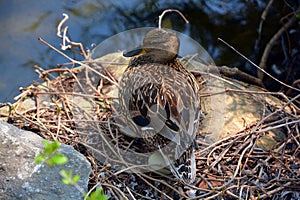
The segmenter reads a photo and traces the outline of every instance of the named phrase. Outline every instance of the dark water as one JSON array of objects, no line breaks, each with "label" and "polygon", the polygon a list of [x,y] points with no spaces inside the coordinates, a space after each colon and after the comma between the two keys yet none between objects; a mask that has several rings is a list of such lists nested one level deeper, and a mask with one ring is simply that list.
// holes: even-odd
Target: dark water
[{"label": "dark water", "polygon": [[[222,1],[216,0],[202,0],[198,1],[178,0],[171,1],[157,0],[144,1],[138,0],[129,1],[77,0],[48,1],[44,0],[0,0],[1,27],[0,36],[1,49],[0,56],[0,102],[11,101],[19,93],[17,89],[21,86],[26,87],[38,78],[34,66],[36,64],[46,69],[53,68],[59,63],[67,62],[67,60],[39,42],[36,38],[41,37],[58,48],[61,41],[56,37],[56,26],[62,18],[62,13],[66,13],[71,17],[67,23],[69,27],[69,34],[73,41],[81,41],[87,48],[94,44],[98,44],[110,36],[129,29],[148,26],[157,26],[159,16],[164,9],[175,8],[183,12],[190,21],[188,25],[176,14],[167,14],[163,22],[163,27],[167,27],[188,35],[200,43],[210,54],[217,65],[226,65],[239,68],[255,76],[257,72],[253,66],[249,65],[242,59],[217,40],[220,37],[234,46],[248,57],[258,63],[265,45],[275,32],[282,26],[280,19],[299,7],[299,2],[295,0],[278,1],[273,5],[265,22],[262,37],[258,44],[258,48],[254,48],[258,37],[257,31],[262,13],[268,1],[258,0],[226,0]],[[267,61],[270,66],[275,66],[274,71],[278,66],[280,69],[277,75],[285,79],[288,67],[280,68],[285,58],[280,50],[280,45],[277,45],[272,54],[274,60]],[[294,40],[288,50],[297,49],[293,56],[291,53],[289,59],[295,58],[293,64],[293,70],[299,68],[299,38],[292,35],[300,33],[297,24],[290,29],[295,32],[289,34],[294,37],[288,38]],[[295,70],[286,81],[291,82],[299,76],[299,71]],[[286,44],[284,37],[282,42]]]}]

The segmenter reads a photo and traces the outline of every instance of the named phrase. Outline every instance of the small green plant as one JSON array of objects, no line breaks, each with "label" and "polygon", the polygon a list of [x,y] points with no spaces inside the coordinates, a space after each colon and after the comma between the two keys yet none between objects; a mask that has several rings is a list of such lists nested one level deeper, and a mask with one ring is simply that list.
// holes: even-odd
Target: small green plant
[{"label": "small green plant", "polygon": [[65,164],[68,160],[67,157],[60,153],[58,153],[56,152],[60,146],[61,144],[57,141],[53,141],[52,143],[44,139],[43,144],[45,148],[44,151],[40,152],[40,154],[34,159],[35,163],[40,164],[38,163],[44,162],[49,166]]},{"label": "small green plant", "polygon": [[92,192],[90,196],[86,196],[85,199],[88,200],[107,200],[108,198],[107,196],[102,193],[102,188],[98,188],[93,192]]},{"label": "small green plant", "polygon": [[75,185],[80,179],[80,176],[79,175],[75,175],[73,178],[72,172],[74,171],[70,170],[68,173],[66,170],[61,170],[60,173],[63,177],[62,182],[65,184],[71,185]]},{"label": "small green plant", "polygon": [[[52,143],[46,140],[43,141],[44,149],[42,152],[40,152],[38,156],[34,158],[35,163],[40,164],[38,163],[45,162],[48,166],[52,167],[54,165],[61,165],[67,163],[68,161],[67,157],[62,154],[57,152],[57,151],[61,145],[58,141],[53,141]],[[78,184],[76,183],[80,180],[80,176],[78,175],[73,176],[73,171],[71,170],[68,172],[64,169],[60,171],[61,176],[63,177],[62,179],[62,183],[69,185],[76,186],[74,187],[79,188]],[[98,188],[93,192],[92,192],[89,196],[85,194],[85,199],[90,200],[108,200],[107,196],[102,193],[102,188]],[[82,192],[80,188],[79,190],[81,192]]]}]

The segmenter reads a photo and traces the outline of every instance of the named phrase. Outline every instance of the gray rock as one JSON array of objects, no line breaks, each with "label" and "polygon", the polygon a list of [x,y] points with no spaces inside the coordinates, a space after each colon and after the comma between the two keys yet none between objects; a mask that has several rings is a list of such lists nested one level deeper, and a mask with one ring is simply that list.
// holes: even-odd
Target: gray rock
[{"label": "gray rock", "polygon": [[58,151],[66,156],[69,160],[66,164],[50,167],[45,164],[36,165],[33,161],[43,147],[42,142],[42,138],[34,133],[27,131],[21,130],[3,121],[0,121],[0,199],[31,199],[46,200],[61,199],[68,200],[83,199],[83,195],[75,187],[70,185],[66,185],[61,182],[60,170],[64,169],[68,171],[72,168],[74,176],[76,173],[81,177],[78,184],[84,192],[87,192],[87,188],[90,172],[91,174],[91,166],[84,156],[78,152],[73,147],[62,144]]}]

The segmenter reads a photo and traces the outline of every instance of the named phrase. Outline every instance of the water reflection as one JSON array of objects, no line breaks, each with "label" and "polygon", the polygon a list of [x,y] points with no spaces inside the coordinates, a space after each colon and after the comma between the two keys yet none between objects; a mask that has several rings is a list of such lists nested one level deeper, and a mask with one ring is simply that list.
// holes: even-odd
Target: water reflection
[{"label": "water reflection", "polygon": [[[1,45],[0,58],[0,101],[10,101],[17,94],[19,86],[26,86],[37,78],[33,65],[37,64],[46,69],[54,67],[59,63],[68,62],[59,55],[37,41],[37,37],[42,37],[55,46],[59,48],[60,41],[56,36],[56,25],[62,18],[62,12],[68,13],[70,17],[68,24],[70,37],[75,41],[80,41],[87,47],[96,44],[115,34],[132,28],[157,26],[158,17],[164,9],[171,8],[178,9],[184,13],[191,22],[188,26],[177,14],[167,14],[163,22],[163,27],[171,28],[188,35],[200,43],[211,55],[217,65],[229,65],[235,67],[240,67],[247,72],[256,75],[256,69],[249,65],[245,68],[245,62],[226,47],[217,42],[217,38],[221,37],[233,45],[257,63],[260,58],[261,52],[267,41],[281,25],[279,19],[292,9],[287,9],[286,2],[277,2],[269,17],[274,23],[265,23],[265,34],[258,51],[254,51],[254,46],[257,35],[257,30],[261,14],[266,5],[264,0],[226,0],[222,1],[214,0],[175,0],[171,1],[161,0],[141,1],[135,0],[131,1],[75,0],[54,1],[13,0],[0,2],[1,29],[0,38]],[[273,26],[276,21],[277,27]]]}]

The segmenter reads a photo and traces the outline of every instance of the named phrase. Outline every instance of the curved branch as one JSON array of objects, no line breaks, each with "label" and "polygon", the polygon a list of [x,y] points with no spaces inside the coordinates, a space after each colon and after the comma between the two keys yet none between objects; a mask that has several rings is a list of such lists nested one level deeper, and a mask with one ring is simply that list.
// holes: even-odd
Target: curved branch
[{"label": "curved branch", "polygon": [[[275,43],[283,33],[285,31],[296,21],[296,17],[294,15],[293,17],[289,19],[289,21],[280,28],[277,32],[271,39],[266,46],[261,59],[259,66],[263,69],[267,68],[266,67],[266,63],[270,52]],[[262,71],[258,71],[258,78],[263,79],[264,73]]]}]

